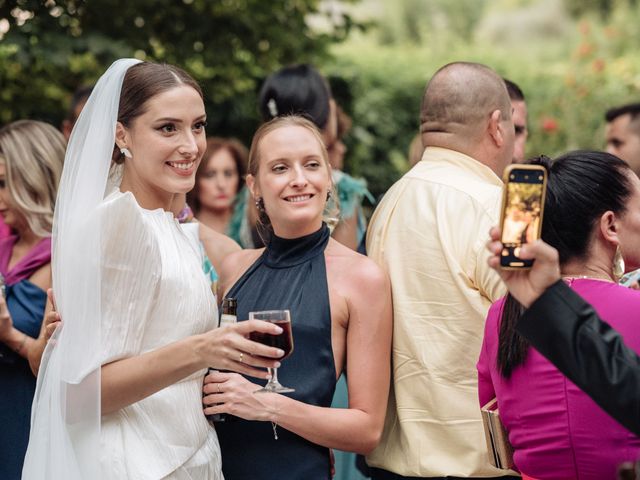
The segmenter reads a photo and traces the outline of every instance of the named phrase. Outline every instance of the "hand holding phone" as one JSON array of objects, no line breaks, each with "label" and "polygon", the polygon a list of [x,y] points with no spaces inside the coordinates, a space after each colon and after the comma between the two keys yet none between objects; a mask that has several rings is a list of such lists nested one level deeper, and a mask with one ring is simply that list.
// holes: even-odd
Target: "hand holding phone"
[{"label": "hand holding phone", "polygon": [[530,243],[540,238],[546,187],[546,171],[544,167],[539,165],[511,165],[505,170],[501,220],[501,241],[503,248],[500,258],[500,266],[505,269],[531,268],[533,261],[519,258],[520,249],[524,243]]}]

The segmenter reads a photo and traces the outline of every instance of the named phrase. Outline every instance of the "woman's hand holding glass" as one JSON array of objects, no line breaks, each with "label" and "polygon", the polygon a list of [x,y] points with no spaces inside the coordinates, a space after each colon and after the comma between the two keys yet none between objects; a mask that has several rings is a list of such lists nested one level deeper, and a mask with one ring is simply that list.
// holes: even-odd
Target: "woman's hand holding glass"
[{"label": "woman's hand holding glass", "polygon": [[203,341],[197,349],[197,353],[206,366],[215,369],[233,371],[257,378],[266,379],[270,378],[269,372],[263,369],[277,368],[281,363],[277,360],[284,356],[284,351],[278,348],[268,346],[249,340],[248,336],[253,332],[257,332],[272,335],[279,335],[283,329],[271,323],[257,320],[249,320],[214,329],[201,335]]},{"label": "woman's hand holding glass", "polygon": [[[294,347],[291,326],[291,318],[289,310],[268,310],[266,311],[249,312],[249,316],[250,320],[260,320],[270,322],[281,327],[281,334],[275,335],[271,334],[265,335],[258,332],[252,332],[249,338],[263,344],[281,348],[283,352],[282,359],[292,353]],[[258,389],[255,393],[267,393],[271,392],[282,393],[287,393],[294,392],[295,389],[281,385],[278,380],[277,367],[273,369],[273,375],[268,382],[263,388]]]}]

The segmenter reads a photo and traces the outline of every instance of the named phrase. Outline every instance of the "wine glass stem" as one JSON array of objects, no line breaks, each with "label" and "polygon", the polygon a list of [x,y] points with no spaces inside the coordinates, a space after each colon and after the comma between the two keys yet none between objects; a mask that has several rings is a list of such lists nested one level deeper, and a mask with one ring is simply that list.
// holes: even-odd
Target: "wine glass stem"
[{"label": "wine glass stem", "polygon": [[274,368],[270,370],[273,372],[272,377],[270,381],[271,384],[275,386],[279,385],[278,376],[278,368]]}]

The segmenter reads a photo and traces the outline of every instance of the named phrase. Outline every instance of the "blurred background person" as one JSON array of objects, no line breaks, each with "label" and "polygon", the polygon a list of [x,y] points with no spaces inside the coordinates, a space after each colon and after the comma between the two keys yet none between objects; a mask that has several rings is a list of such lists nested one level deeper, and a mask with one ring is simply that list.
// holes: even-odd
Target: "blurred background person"
[{"label": "blurred background person", "polygon": [[356,233],[355,242],[356,247],[359,252],[365,254],[364,240],[366,232],[367,223],[362,204],[365,197],[373,205],[375,200],[368,190],[364,179],[357,179],[344,172],[344,160],[347,149],[343,141],[344,136],[349,132],[352,126],[352,119],[336,103],[336,119],[337,127],[335,140],[327,147],[330,164],[332,168],[332,177],[334,185],[338,193],[341,216],[341,221],[336,228],[333,237],[342,243],[353,248],[351,232],[355,229]]},{"label": "blurred background person", "polygon": [[73,94],[70,106],[66,118],[62,121],[61,130],[66,140],[68,141],[74,126],[81,112],[93,89],[93,85],[78,88]]},{"label": "blurred background person", "polygon": [[0,239],[7,237],[10,233],[10,229],[8,225],[5,224],[4,220],[0,215]]},{"label": "blurred background person", "polygon": [[[629,164],[634,173],[640,176],[640,103],[633,103],[609,109],[605,115],[606,123],[606,151],[617,156]],[[620,283],[635,289],[640,289],[640,271],[634,271],[623,277]]]},{"label": "blurred background person", "polygon": [[217,300],[218,293],[217,289],[219,277],[218,273],[221,269],[223,260],[230,254],[240,250],[240,246],[232,239],[225,235],[216,231],[199,221],[194,215],[189,205],[185,203],[186,195],[182,194],[177,194],[172,204],[171,210],[185,232],[195,244],[200,252],[203,272],[211,284],[211,288]]},{"label": "blurred background person", "polygon": [[629,164],[630,167],[636,175],[640,175],[640,103],[633,103],[610,109],[605,113],[606,125],[606,151],[617,156]]},{"label": "blurred background person", "polygon": [[[492,305],[487,318],[483,345],[478,364],[480,405],[484,405],[497,396],[500,415],[514,449],[514,461],[520,472],[538,479],[572,478],[581,479],[615,479],[617,465],[623,461],[636,459],[640,450],[640,439],[629,432],[608,415],[536,350],[515,330],[517,321],[525,309],[509,294]],[[640,181],[623,161],[605,152],[578,151],[569,153],[552,162],[546,156],[534,162],[545,165],[549,172],[548,187],[542,230],[542,239],[559,251],[562,276],[573,290],[594,306],[599,315],[621,333],[627,345],[640,353],[640,337],[634,317],[640,309],[640,293],[615,284],[623,272],[622,258],[630,269],[640,267]]]},{"label": "blurred background person", "polygon": [[0,241],[0,271],[6,282],[5,295],[0,300],[0,404],[0,478],[7,480],[20,479],[29,436],[32,403],[36,381],[27,361],[30,351],[36,347],[47,301],[47,289],[51,287],[51,234],[55,201],[65,153],[65,141],[63,135],[51,125],[42,122],[25,120],[13,122],[0,130],[0,215],[12,231],[12,235]]},{"label": "blurred background person", "polygon": [[522,163],[525,161],[526,147],[526,143],[528,136],[528,113],[527,106],[524,94],[518,85],[513,81],[503,78],[511,103],[513,110],[512,115],[515,131],[515,137],[513,163]]},{"label": "blurred background person", "polygon": [[230,138],[210,137],[207,141],[207,148],[203,161],[196,172],[196,182],[194,188],[187,196],[187,200],[195,216],[203,224],[219,233],[226,234],[246,249],[251,247],[260,239],[254,238],[256,231],[250,227],[256,216],[248,211],[251,204],[248,200],[248,192],[244,186],[244,180],[248,156],[248,151],[242,143],[235,139]]}]

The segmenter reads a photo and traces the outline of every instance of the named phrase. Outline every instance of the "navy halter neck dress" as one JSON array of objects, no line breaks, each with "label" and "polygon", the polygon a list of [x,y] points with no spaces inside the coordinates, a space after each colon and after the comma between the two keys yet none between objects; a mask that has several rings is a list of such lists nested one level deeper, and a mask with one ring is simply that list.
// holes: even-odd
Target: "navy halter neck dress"
[{"label": "navy halter neck dress", "polygon": [[[325,223],[314,233],[297,239],[284,239],[273,235],[264,252],[231,289],[226,296],[238,299],[238,319],[247,319],[250,311],[290,309],[294,344],[294,353],[284,360],[278,371],[279,380],[283,385],[295,388],[295,392],[286,395],[308,404],[329,408],[335,390],[336,378],[331,339],[331,317],[324,252],[331,234]],[[276,440],[270,422],[240,420],[215,425],[222,451],[223,471],[226,480],[330,480],[330,456],[328,448],[319,446],[278,426],[278,440]]]}]

